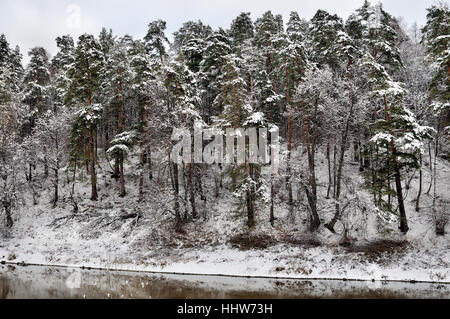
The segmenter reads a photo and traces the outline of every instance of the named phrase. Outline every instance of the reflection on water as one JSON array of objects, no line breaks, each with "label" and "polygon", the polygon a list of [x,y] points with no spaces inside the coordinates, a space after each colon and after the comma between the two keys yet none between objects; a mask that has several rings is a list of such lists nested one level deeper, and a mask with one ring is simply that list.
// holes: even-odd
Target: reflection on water
[{"label": "reflection on water", "polygon": [[65,268],[32,266],[22,267],[1,264],[0,269],[0,299],[11,298],[445,298],[450,299],[450,284],[361,282],[355,281],[275,279],[225,277],[217,276],[174,275],[98,270],[86,270]]}]

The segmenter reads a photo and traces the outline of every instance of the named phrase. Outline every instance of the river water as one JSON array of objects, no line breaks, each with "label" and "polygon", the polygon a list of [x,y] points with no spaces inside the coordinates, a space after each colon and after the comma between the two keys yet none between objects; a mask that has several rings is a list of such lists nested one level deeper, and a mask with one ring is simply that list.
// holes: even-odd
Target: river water
[{"label": "river water", "polygon": [[184,299],[195,298],[344,298],[439,298],[450,299],[450,284],[420,283],[378,282],[327,280],[305,280],[229,277],[221,276],[181,275],[99,270],[91,270],[59,267],[0,265],[0,299],[11,298],[48,298],[52,299],[69,298],[180,298]]}]

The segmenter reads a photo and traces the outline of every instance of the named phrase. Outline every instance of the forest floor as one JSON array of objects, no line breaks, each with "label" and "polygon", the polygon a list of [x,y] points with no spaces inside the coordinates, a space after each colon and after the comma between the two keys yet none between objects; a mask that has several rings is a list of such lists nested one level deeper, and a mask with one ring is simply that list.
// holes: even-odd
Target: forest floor
[{"label": "forest floor", "polygon": [[[342,222],[338,222],[335,235],[322,226],[316,234],[307,233],[307,213],[297,206],[291,213],[282,202],[282,190],[278,191],[275,212],[277,219],[273,228],[268,221],[268,207],[259,207],[256,218],[256,227],[249,232],[245,222],[245,215],[235,212],[235,199],[224,189],[218,198],[214,197],[213,182],[210,186],[207,181],[212,179],[206,176],[204,188],[207,201],[197,200],[199,217],[186,223],[180,233],[174,230],[173,216],[156,208],[153,196],[149,191],[142,202],[138,200],[137,176],[127,174],[127,197],[118,197],[118,182],[111,178],[105,163],[99,171],[99,202],[89,201],[89,178],[81,173],[77,189],[79,211],[74,215],[70,203],[62,199],[55,209],[50,202],[51,187],[43,183],[42,191],[37,198],[38,204],[33,206],[29,195],[24,196],[24,204],[14,215],[14,227],[9,229],[0,223],[0,262],[67,266],[175,273],[231,275],[238,276],[380,280],[423,281],[450,283],[450,226],[446,225],[446,233],[442,236],[435,236],[434,217],[431,213],[432,196],[426,194],[431,174],[425,169],[423,173],[424,188],[419,213],[414,208],[418,185],[418,172],[412,179],[411,186],[407,193],[406,205],[410,230],[406,236],[399,233],[396,219],[381,218],[372,202],[372,195],[362,187],[363,179],[357,166],[347,161],[345,187],[347,196],[358,200],[358,205],[350,206]],[[333,213],[334,201],[325,198],[327,186],[326,163],[319,160],[319,209],[322,221],[330,220]],[[439,160],[438,197],[442,209],[449,211],[450,195],[450,164]],[[343,241],[344,226],[348,231],[350,241]],[[133,171],[134,164],[129,163],[126,170]],[[67,196],[62,186],[62,197]]]}]

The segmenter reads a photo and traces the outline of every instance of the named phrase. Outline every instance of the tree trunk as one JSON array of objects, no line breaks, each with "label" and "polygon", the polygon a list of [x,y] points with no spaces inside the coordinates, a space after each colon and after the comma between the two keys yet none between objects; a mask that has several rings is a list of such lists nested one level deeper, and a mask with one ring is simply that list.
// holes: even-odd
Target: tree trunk
[{"label": "tree trunk", "polygon": [[144,177],[143,170],[142,170],[140,175],[139,182],[139,197],[138,195],[139,201],[141,201],[143,200],[143,191],[144,181]]},{"label": "tree trunk", "polygon": [[286,185],[288,193],[288,203],[289,209],[292,213],[293,203],[293,195],[292,191],[291,170],[291,134],[292,136],[291,129],[292,131],[291,124],[291,120],[289,116],[288,121],[288,136],[287,151],[288,149],[287,158],[287,166],[286,170],[287,174],[286,181]]},{"label": "tree trunk", "polygon": [[70,193],[70,199],[72,203],[74,210],[73,208],[74,213],[77,213],[78,211],[78,207],[77,202],[76,202],[74,197],[75,191],[76,177],[76,173],[77,163],[75,160],[74,164],[74,168],[72,181],[72,185]]},{"label": "tree trunk", "polygon": [[145,151],[142,151],[140,155],[140,162],[141,168],[139,180],[139,201],[142,201],[143,199],[144,187],[144,175],[145,169],[144,171],[145,159]]},{"label": "tree trunk", "polygon": [[190,199],[192,214],[193,218],[196,218],[197,216],[196,206],[195,201],[195,197],[193,184],[192,179],[192,164],[190,163],[187,164],[188,174],[188,187],[189,191]]},{"label": "tree trunk", "polygon": [[[334,233],[334,227],[337,221],[339,220],[341,212],[340,209],[340,198],[341,188],[342,172],[344,164],[345,152],[345,147],[348,134],[348,128],[349,124],[347,124],[342,139],[340,149],[339,159],[338,164],[336,180],[335,203],[335,214],[333,218],[329,223],[325,225],[330,231]],[[350,120],[348,118],[347,122]]]},{"label": "tree trunk", "polygon": [[[380,178],[378,178],[378,183],[377,185],[374,181],[373,189],[374,195],[374,204],[375,202],[377,206],[380,206],[382,201],[382,186],[384,185],[379,185],[380,181]],[[372,173],[374,180],[376,179],[377,175],[375,171],[375,170],[379,168],[379,148],[377,144],[376,149],[375,160],[374,167],[372,171]],[[378,200],[376,200],[375,195],[377,191],[378,193]],[[389,186],[389,176],[388,179],[388,183],[387,183]]]},{"label": "tree trunk", "polygon": [[311,216],[310,227],[310,231],[316,231],[320,225],[320,219],[317,210],[317,185],[315,173],[315,166],[314,145],[311,145],[310,135],[309,130],[309,125],[305,122],[304,127],[306,138],[307,151],[309,172],[309,185],[311,189],[308,189],[308,187],[304,187],[307,195],[308,201],[310,208]]},{"label": "tree trunk", "polygon": [[146,135],[144,128],[145,117],[144,113],[145,111],[145,107],[141,107],[140,112],[140,122],[141,120],[140,133],[141,137],[140,142],[141,152],[139,157],[140,161],[140,168],[141,168],[139,180],[139,201],[143,200],[144,177],[146,158],[147,156],[145,148],[144,150],[145,138],[145,133]]},{"label": "tree trunk", "polygon": [[125,186],[124,169],[124,158],[123,151],[120,155],[120,192],[120,197],[125,197],[126,195]]},{"label": "tree trunk", "polygon": [[[126,195],[125,187],[124,168],[124,159],[125,155],[123,151],[122,150],[118,156],[119,162],[120,192],[120,197],[125,197]],[[118,127],[119,133],[123,133],[124,122],[123,105],[122,86],[122,82],[119,82],[119,105],[118,116],[119,120],[118,123]]]},{"label": "tree trunk", "polygon": [[354,157],[354,162],[358,163],[359,161],[360,156],[359,149],[359,143],[361,142],[357,141],[359,142],[354,141],[353,143]]},{"label": "tree trunk", "polygon": [[431,141],[428,145],[429,156],[429,160],[430,176],[430,181],[428,189],[426,193],[426,195],[429,195],[432,187],[433,181],[433,167],[432,156],[431,145]]},{"label": "tree trunk", "polygon": [[[388,205],[391,206],[391,182],[389,174],[389,170],[387,176],[387,181],[388,199]],[[389,158],[389,148],[387,148],[387,151],[386,151],[388,167],[389,167],[390,163]]]},{"label": "tree trunk", "polygon": [[189,192],[187,184],[188,184],[187,180],[187,176],[188,178],[186,171],[185,164],[183,161],[182,166],[182,172],[181,174],[182,178],[182,182],[184,193],[184,214],[183,219],[185,222],[188,218],[189,212],[189,204],[188,194]]},{"label": "tree trunk", "polygon": [[328,185],[326,198],[329,199],[332,185],[332,181],[331,164],[330,147],[330,143],[327,143],[326,154],[327,161],[328,167]]},{"label": "tree trunk", "polygon": [[[147,152],[145,159],[148,163],[149,176],[149,180],[152,181],[153,180],[152,163],[152,154],[151,149],[152,148],[148,147]],[[149,117],[150,99],[147,95],[146,100],[146,102],[147,108],[144,113],[144,122],[148,125]],[[150,140],[150,129],[148,126],[146,130],[145,129],[145,134],[147,138],[147,144]]]},{"label": "tree trunk", "polygon": [[441,125],[441,116],[438,117],[437,131],[435,141],[434,159],[433,170],[433,185],[434,183],[433,190],[433,203],[432,201],[433,210],[435,210],[436,200],[437,180],[437,160],[439,153],[439,140]]},{"label": "tree trunk", "polygon": [[397,194],[398,204],[400,215],[400,228],[399,228],[402,232],[406,234],[409,228],[408,227],[406,213],[404,205],[403,194],[402,189],[400,172],[397,161],[396,156],[396,151],[395,149],[393,140],[391,140],[391,148],[393,159],[394,172],[395,178],[396,190]]},{"label": "tree trunk", "polygon": [[[246,192],[246,193],[247,215],[248,219],[247,223],[249,228],[250,228],[254,227],[255,223],[254,214],[253,193],[253,189],[252,188],[248,188]],[[248,168],[246,163],[245,164],[246,175],[248,174],[249,178],[253,178],[252,173],[252,164],[249,164]]]},{"label": "tree trunk", "polygon": [[198,190],[200,194],[200,197],[202,201],[206,202],[207,200],[206,196],[204,194],[203,189],[201,176],[200,176],[197,174],[195,174],[195,179],[197,184]]},{"label": "tree trunk", "polygon": [[28,181],[31,182],[32,182],[32,163],[29,163],[29,173],[28,177],[29,175]]},{"label": "tree trunk", "polygon": [[[44,156],[44,177],[47,178],[49,176],[48,161],[46,156]],[[45,147],[44,148],[44,152],[47,153],[47,151]]]},{"label": "tree trunk", "polygon": [[310,191],[306,185],[303,185],[307,198],[310,210],[311,218],[310,222],[309,229],[312,232],[316,231],[320,225],[320,220],[318,216],[317,207],[317,198],[314,197],[313,192]]},{"label": "tree trunk", "polygon": [[6,204],[4,204],[4,208],[6,217],[6,227],[11,228],[13,225],[13,220],[11,214],[11,203],[9,202]]},{"label": "tree trunk", "polygon": [[[435,153],[434,160],[432,177],[433,183],[433,191],[432,210],[435,217],[436,215],[436,208],[437,188],[437,160],[438,152],[435,148]],[[438,145],[438,135],[436,138],[436,142],[435,146],[437,149]],[[437,231],[436,233],[439,234],[441,233]],[[439,130],[438,132],[439,135]],[[439,129],[439,125],[438,128]]]},{"label": "tree trunk", "polygon": [[333,149],[333,198],[336,198],[336,184],[337,180],[336,175],[336,164],[337,146],[335,142]]},{"label": "tree trunk", "polygon": [[363,149],[365,150],[363,152],[364,154],[363,164],[365,170],[366,169],[370,168],[371,164],[370,158],[371,156],[371,151],[370,146],[368,149],[367,145],[364,145]]},{"label": "tree trunk", "polygon": [[153,180],[152,165],[152,160],[151,153],[152,155],[151,149],[148,149],[147,156],[148,165],[149,175],[149,180],[151,181]]},{"label": "tree trunk", "polygon": [[[94,150],[93,124],[90,124],[88,132],[89,142],[88,149],[89,157],[89,161],[91,180],[91,200],[93,201],[97,201],[98,199],[97,186],[97,181],[95,167],[95,162],[96,162]],[[90,88],[88,88],[88,105],[92,105],[92,97],[91,95],[92,93]],[[91,73],[89,71],[89,66],[88,69],[88,78],[90,81],[91,77]]]},{"label": "tree trunk", "polygon": [[[290,212],[292,213],[293,207],[293,194],[292,190],[291,171],[291,162],[292,140],[292,121],[290,101],[290,97],[288,83],[287,84],[286,97],[288,110],[287,127],[287,165],[286,172],[287,170],[286,185],[288,193],[288,204]],[[287,75],[287,68],[286,73]]]},{"label": "tree trunk", "polygon": [[[379,181],[380,179],[376,171],[376,168],[378,168],[378,146],[376,149],[376,153],[375,160],[371,159],[372,164],[371,167],[372,185],[373,193],[373,197],[374,203],[379,204],[380,201],[381,203],[381,192],[380,188],[381,187],[380,183]],[[377,188],[379,189],[378,194],[379,198],[379,202],[377,202]],[[380,186],[380,187],[378,187],[376,186]]]},{"label": "tree trunk", "polygon": [[420,199],[422,191],[422,156],[420,153],[420,161],[419,178],[419,188],[416,200],[416,203],[415,208],[416,212],[419,212],[420,208]]},{"label": "tree trunk", "polygon": [[363,148],[360,141],[359,142],[359,165],[360,163],[359,171],[362,172],[364,171],[363,157],[364,155]]},{"label": "tree trunk", "polygon": [[94,146],[95,154],[95,158],[98,158],[98,129],[96,126],[94,133]]},{"label": "tree trunk", "polygon": [[270,221],[272,228],[274,225],[275,218],[274,213],[274,192],[273,181],[274,177],[272,172],[271,174],[270,183],[271,183],[270,190]]},{"label": "tree trunk", "polygon": [[95,168],[95,155],[94,151],[93,134],[93,130],[92,126],[90,126],[89,131],[89,162],[90,166],[91,184],[91,200],[93,201],[97,201],[98,199],[97,186],[97,182]]},{"label": "tree trunk", "polygon": [[215,198],[218,198],[219,196],[219,180],[217,176],[214,176],[215,187],[215,191],[214,194]]},{"label": "tree trunk", "polygon": [[[400,216],[400,225],[399,229],[405,234],[407,233],[408,229],[407,218],[404,203],[401,181],[400,169],[398,164],[397,157],[396,149],[395,147],[393,138],[391,138],[390,143],[391,153],[392,157],[392,161],[394,172],[395,183],[399,210]],[[386,121],[390,124],[390,114],[387,106],[386,97],[384,97],[385,110],[386,116]],[[390,132],[391,136],[394,133]]]},{"label": "tree trunk", "polygon": [[70,197],[72,200],[75,192],[76,176],[76,172],[77,164],[75,161],[74,166],[74,168],[72,182],[73,183],[72,186],[70,194]]},{"label": "tree trunk", "polygon": [[58,167],[54,169],[55,178],[54,187],[54,194],[53,207],[56,207],[56,205],[58,201],[59,198],[58,191],[59,178]]},{"label": "tree trunk", "polygon": [[219,165],[220,173],[218,177],[219,182],[219,186],[221,190],[223,187],[223,180],[222,175],[223,177],[223,171],[222,164],[219,163]]},{"label": "tree trunk", "polygon": [[177,230],[181,229],[181,218],[179,204],[179,189],[178,164],[174,163],[172,164],[173,176],[174,196],[174,211],[176,219],[176,228]]}]

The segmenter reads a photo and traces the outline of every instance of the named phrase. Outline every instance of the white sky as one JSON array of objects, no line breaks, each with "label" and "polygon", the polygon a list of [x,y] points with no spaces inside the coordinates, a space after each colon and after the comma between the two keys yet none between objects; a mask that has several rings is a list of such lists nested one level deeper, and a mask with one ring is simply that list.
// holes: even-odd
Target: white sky
[{"label": "white sky", "polygon": [[[310,19],[318,9],[323,9],[331,13],[336,13],[344,19],[362,4],[364,0],[205,0],[98,0],[0,0],[0,33],[4,33],[12,46],[19,45],[24,56],[24,62],[28,61],[27,53],[30,48],[36,46],[44,46],[52,55],[56,53],[56,45],[54,39],[59,35],[70,34],[76,38],[81,34],[86,32],[97,35],[102,27],[112,28],[114,33],[118,35],[129,34],[137,38],[144,37],[149,22],[160,18],[167,22],[167,33],[170,40],[172,35],[185,21],[201,19],[203,23],[208,24],[215,29],[220,26],[227,28],[235,17],[241,12],[251,12],[253,20],[262,15],[265,11],[270,10],[274,13],[281,13],[286,22],[291,11],[296,10],[301,17]],[[397,17],[403,17],[409,24],[416,22],[420,25],[424,24],[426,17],[426,8],[433,4],[436,0],[381,0],[386,11]]]}]

